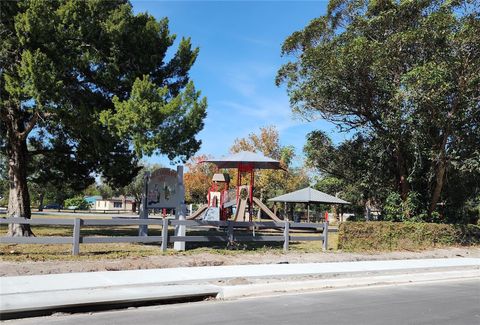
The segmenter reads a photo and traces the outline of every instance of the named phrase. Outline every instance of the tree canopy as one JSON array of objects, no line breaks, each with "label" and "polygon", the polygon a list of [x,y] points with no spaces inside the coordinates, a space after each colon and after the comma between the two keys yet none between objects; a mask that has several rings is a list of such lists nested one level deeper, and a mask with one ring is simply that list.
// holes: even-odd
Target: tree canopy
[{"label": "tree canopy", "polygon": [[[282,53],[292,59],[278,71],[277,84],[286,84],[293,109],[309,119],[321,117],[337,124],[341,129],[356,132],[355,136],[345,144],[333,147],[321,133],[310,134],[308,150],[314,163],[316,149],[345,156],[344,150],[350,146],[361,146],[361,152],[351,152],[359,161],[351,161],[350,170],[336,176],[350,183],[362,184],[368,195],[378,195],[378,186],[384,186],[390,191],[397,192],[403,202],[413,195],[419,198],[419,210],[430,217],[435,213],[442,213],[444,221],[457,219],[463,213],[466,201],[478,199],[480,191],[480,126],[480,2],[466,0],[458,1],[424,0],[419,1],[379,0],[374,1],[332,0],[329,4],[327,14],[311,21],[303,30],[293,33],[283,44]],[[317,161],[316,166],[322,171],[334,175],[331,170],[333,166]],[[380,195],[382,203],[387,195]]]},{"label": "tree canopy", "polygon": [[[263,198],[270,198],[308,186],[309,182],[309,178],[305,169],[301,167],[294,167],[292,163],[295,156],[294,146],[281,146],[278,130],[272,126],[266,127],[262,127],[258,133],[251,133],[245,138],[236,139],[231,148],[232,153],[243,151],[261,152],[263,155],[280,161],[283,166],[288,171],[276,170],[259,170],[255,172],[255,186],[254,188],[255,194]],[[235,175],[230,179],[236,180]]]},{"label": "tree canopy", "polygon": [[117,187],[127,185],[139,170],[137,166],[140,157],[156,153],[165,154],[171,159],[187,160],[199,147],[201,142],[194,137],[203,127],[203,119],[206,114],[206,101],[195,88],[189,77],[189,72],[200,50],[193,47],[189,38],[182,38],[173,52],[167,56],[167,52],[174,44],[176,36],[169,31],[167,17],[158,21],[147,13],[134,14],[130,3],[126,1],[25,0],[21,1],[1,1],[0,7],[0,114],[2,139],[0,147],[9,160],[9,180],[10,184],[9,215],[19,217],[30,217],[28,190],[26,186],[27,166],[33,156],[42,155],[48,160],[66,162],[55,166],[59,169],[74,168],[81,178],[96,173]]},{"label": "tree canopy", "polygon": [[213,157],[206,155],[199,155],[191,158],[186,164],[186,171],[184,175],[185,197],[186,202],[193,203],[204,203],[207,198],[208,191],[212,183],[212,178],[216,171],[215,165],[201,162]]}]

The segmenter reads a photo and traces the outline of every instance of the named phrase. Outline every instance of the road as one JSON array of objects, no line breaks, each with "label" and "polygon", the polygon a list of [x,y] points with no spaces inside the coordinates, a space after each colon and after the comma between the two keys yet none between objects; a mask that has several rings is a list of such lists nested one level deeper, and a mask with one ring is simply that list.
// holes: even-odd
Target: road
[{"label": "road", "polygon": [[145,307],[132,309],[85,314],[63,315],[7,321],[7,324],[70,324],[80,325],[111,324],[226,324],[296,324],[412,324],[480,324],[480,280],[467,280],[393,286],[388,286],[326,291],[314,293],[287,294],[278,296],[250,298],[228,301],[209,301],[194,303]]}]

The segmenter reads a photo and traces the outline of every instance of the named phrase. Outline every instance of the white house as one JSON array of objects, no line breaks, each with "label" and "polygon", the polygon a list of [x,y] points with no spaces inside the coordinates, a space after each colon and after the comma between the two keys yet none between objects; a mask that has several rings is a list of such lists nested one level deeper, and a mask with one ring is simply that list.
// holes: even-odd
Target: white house
[{"label": "white house", "polygon": [[135,211],[136,205],[136,203],[133,197],[126,197],[122,196],[120,197],[116,197],[108,199],[104,199],[96,200],[95,202],[94,209],[97,210],[116,210],[131,211]]}]

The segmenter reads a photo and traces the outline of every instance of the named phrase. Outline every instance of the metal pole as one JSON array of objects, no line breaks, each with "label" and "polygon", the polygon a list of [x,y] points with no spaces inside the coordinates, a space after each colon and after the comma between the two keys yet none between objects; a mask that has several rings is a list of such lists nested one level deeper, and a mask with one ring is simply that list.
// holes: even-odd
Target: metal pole
[{"label": "metal pole", "polygon": [[310,221],[310,216],[309,203],[307,203],[307,218],[308,224]]},{"label": "metal pole", "polygon": [[74,221],[73,238],[72,255],[76,255],[75,256],[79,254],[80,234],[80,230],[82,222],[83,221],[79,218],[75,218]]},{"label": "metal pole", "polygon": [[162,224],[162,238],[161,249],[164,253],[167,249],[168,241],[168,228],[169,220],[166,218],[164,218]]},{"label": "metal pole", "polygon": [[[185,220],[186,213],[185,196],[185,192],[183,180],[183,166],[177,166],[177,188],[179,200],[177,204],[176,215],[176,220]],[[175,229],[175,236],[186,236],[186,225],[177,225]],[[178,251],[185,251],[185,242],[179,242],[175,241],[174,244],[174,249]]]},{"label": "metal pole", "polygon": [[250,223],[253,219],[252,217],[253,211],[253,198],[254,180],[254,169],[252,168],[250,172],[250,177],[251,175],[250,182],[250,191],[249,196],[250,200],[249,205],[249,219]]},{"label": "metal pole", "polygon": [[287,221],[285,221],[284,226],[284,246],[283,248],[285,253],[288,252],[289,246],[289,222]]},{"label": "metal pole", "polygon": [[328,249],[328,221],[326,221],[325,223],[324,221],[323,234],[323,251],[327,251]]}]

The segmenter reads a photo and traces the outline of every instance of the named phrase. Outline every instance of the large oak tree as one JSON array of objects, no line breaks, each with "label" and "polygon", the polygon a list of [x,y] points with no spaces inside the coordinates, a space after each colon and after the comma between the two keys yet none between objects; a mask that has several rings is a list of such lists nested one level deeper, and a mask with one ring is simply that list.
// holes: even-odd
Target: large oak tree
[{"label": "large oak tree", "polygon": [[380,157],[377,162],[385,161],[385,177],[392,177],[385,183],[394,182],[393,188],[406,201],[411,190],[422,193],[427,213],[431,215],[441,205],[458,206],[456,199],[448,194],[468,183],[469,189],[464,200],[480,193],[480,170],[477,163],[480,159],[480,15],[480,2],[471,0],[448,1],[442,0],[423,0],[413,1],[391,0],[330,0],[327,14],[311,21],[303,30],[294,33],[283,43],[283,53],[293,59],[279,70],[277,84],[286,83],[294,110],[310,118],[321,117],[338,124],[342,128],[362,133],[364,138],[373,141],[367,147]]},{"label": "large oak tree", "polygon": [[[193,48],[189,39],[181,39],[177,49],[167,56],[167,52],[174,43],[176,36],[170,33],[167,19],[158,20],[146,13],[134,14],[128,1],[23,0],[25,1],[0,1],[0,149],[6,154],[8,161],[9,195],[8,216],[30,218],[30,200],[27,185],[27,166],[35,154],[58,164],[57,168],[76,168],[84,179],[95,172],[118,186],[126,185],[138,171],[137,163],[140,156],[159,153],[185,160],[198,150],[200,143],[194,136],[202,129],[206,110],[206,102],[189,79],[189,71],[198,56],[198,48]],[[13,225],[9,230],[10,235],[20,236],[32,234],[27,225]]]}]

